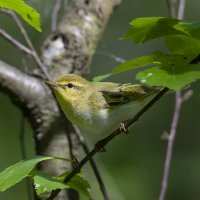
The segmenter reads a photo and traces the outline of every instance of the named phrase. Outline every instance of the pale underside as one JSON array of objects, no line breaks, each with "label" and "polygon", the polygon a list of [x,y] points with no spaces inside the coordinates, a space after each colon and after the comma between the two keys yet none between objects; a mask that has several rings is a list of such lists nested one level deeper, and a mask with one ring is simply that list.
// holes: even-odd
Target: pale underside
[{"label": "pale underside", "polygon": [[94,117],[92,117],[92,111],[88,110],[82,113],[77,113],[76,115],[84,119],[83,121],[74,121],[74,124],[80,128],[84,134],[89,134],[92,136],[96,136],[96,138],[100,138],[105,136],[107,135],[116,129],[119,128],[121,123],[133,117],[138,111],[144,107],[146,103],[147,103],[152,99],[154,95],[149,96],[151,97],[146,98],[143,100],[137,101],[133,101],[129,102],[111,110],[108,108],[103,109],[98,111],[98,115]]},{"label": "pale underside", "polygon": [[87,86],[91,87],[88,91],[87,87],[80,91],[80,98],[77,98],[78,92],[75,98],[73,100],[72,98],[68,99],[66,95],[62,95],[64,89],[61,88],[54,92],[67,118],[74,124],[85,134],[101,138],[106,135],[110,133],[120,126],[120,123],[129,119],[135,115],[144,105],[152,99],[159,90],[154,88],[150,88],[145,86],[139,85],[134,85],[130,84],[122,85],[114,83],[91,83]]}]

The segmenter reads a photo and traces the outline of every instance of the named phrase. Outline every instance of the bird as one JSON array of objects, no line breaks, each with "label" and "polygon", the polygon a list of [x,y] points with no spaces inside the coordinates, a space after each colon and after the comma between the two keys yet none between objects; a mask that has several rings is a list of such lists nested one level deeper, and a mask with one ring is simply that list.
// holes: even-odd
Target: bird
[{"label": "bird", "polygon": [[64,113],[70,122],[76,126],[85,134],[90,138],[91,137],[101,138],[107,135],[119,127],[122,122],[126,121],[132,117],[150,101],[157,93],[161,91],[161,88],[157,87],[150,87],[145,85],[128,83],[124,84],[109,82],[91,82],[80,76],[76,74],[66,74],[59,77],[54,81],[45,81],[53,90],[55,94],[56,98]]}]

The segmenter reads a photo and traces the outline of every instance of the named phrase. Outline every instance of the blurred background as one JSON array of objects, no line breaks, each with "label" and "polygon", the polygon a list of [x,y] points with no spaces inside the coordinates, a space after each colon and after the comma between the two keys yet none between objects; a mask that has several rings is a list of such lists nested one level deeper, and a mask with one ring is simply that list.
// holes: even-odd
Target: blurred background
[{"label": "blurred background", "polygon": [[[106,153],[100,153],[95,157],[112,200],[153,200],[158,199],[161,183],[166,147],[166,141],[162,141],[160,137],[164,132],[169,131],[174,107],[174,94],[170,93],[162,98],[155,106],[146,113],[138,123],[131,128],[129,134],[125,135],[121,135],[111,142],[106,148]],[[179,199],[184,200],[200,200],[200,134],[200,130],[199,126],[200,118],[200,80],[190,86],[194,93],[190,99],[183,104],[175,142],[166,200],[175,200]],[[162,0],[123,0],[121,4],[114,12],[106,28],[102,38],[99,44],[91,65],[91,72],[87,79],[103,74],[108,73],[119,64],[118,60],[123,59],[127,60],[138,56],[151,54],[153,51],[164,48],[161,40],[157,42],[152,41],[140,46],[134,44],[129,41],[123,41],[118,39],[129,29],[129,22],[133,19],[138,17],[159,16],[168,16],[166,1]],[[0,93],[0,171],[22,159],[20,144],[20,128],[22,120],[22,115],[19,109],[14,106],[8,97]],[[39,51],[43,41],[50,31],[50,14],[55,1],[43,0],[29,0],[28,3],[36,9],[41,15],[43,32],[39,33],[29,26],[24,24],[34,44]],[[27,61],[21,52],[0,37],[0,59],[19,67],[22,70],[27,70]],[[0,200],[27,200],[27,190],[24,181],[3,193],[0,193]],[[200,16],[199,7],[200,9],[200,0],[191,0],[186,2],[185,20],[199,20]],[[13,21],[0,13],[0,21],[1,27],[6,29],[9,33],[21,41],[22,39]],[[84,168],[86,176],[92,184],[92,192],[95,200],[103,200],[97,184],[90,167],[88,165]],[[32,132],[28,122],[25,122],[25,135],[27,156],[30,157],[34,154],[34,146],[32,136]],[[107,81],[126,82],[137,82],[134,78],[137,71],[134,71],[110,77]]]}]

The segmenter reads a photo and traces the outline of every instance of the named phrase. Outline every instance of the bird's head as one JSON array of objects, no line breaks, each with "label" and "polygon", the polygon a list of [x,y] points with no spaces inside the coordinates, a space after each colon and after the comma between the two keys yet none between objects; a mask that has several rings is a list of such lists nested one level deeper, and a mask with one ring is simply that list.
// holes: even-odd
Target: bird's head
[{"label": "bird's head", "polygon": [[87,86],[91,83],[78,75],[74,74],[67,74],[60,77],[54,81],[46,81],[46,82],[53,90],[54,91],[59,102],[59,103],[63,102],[72,104],[71,103],[75,100],[80,99],[81,101],[81,96],[84,96],[85,92],[87,92]]}]

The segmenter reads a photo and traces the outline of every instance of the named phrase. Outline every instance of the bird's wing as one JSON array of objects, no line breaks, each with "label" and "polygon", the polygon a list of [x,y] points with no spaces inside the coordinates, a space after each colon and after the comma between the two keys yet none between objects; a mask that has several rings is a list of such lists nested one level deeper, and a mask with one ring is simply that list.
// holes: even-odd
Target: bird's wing
[{"label": "bird's wing", "polygon": [[160,88],[154,87],[148,87],[143,85],[137,84],[121,84],[114,88],[107,90],[101,90],[103,96],[107,103],[109,107],[113,107],[121,105],[128,103],[132,101],[142,100],[151,95],[158,93],[160,90]]}]

